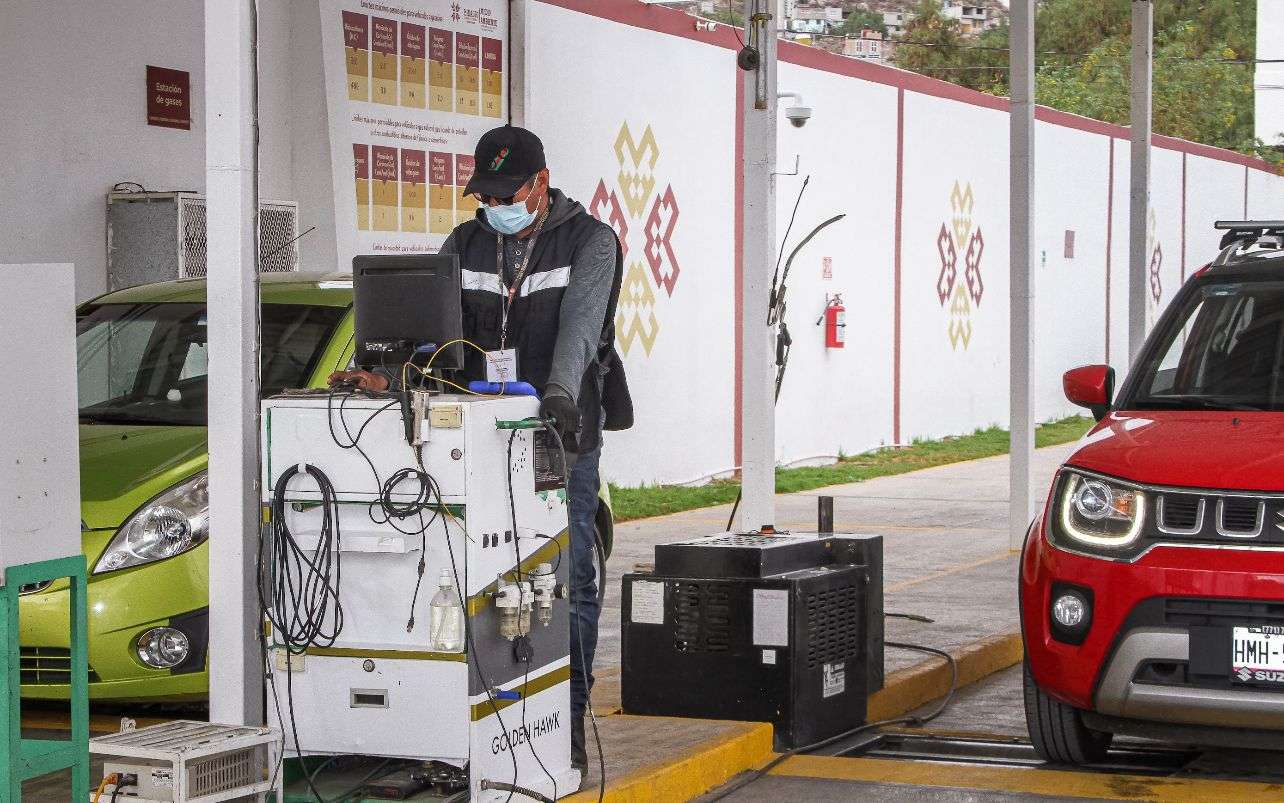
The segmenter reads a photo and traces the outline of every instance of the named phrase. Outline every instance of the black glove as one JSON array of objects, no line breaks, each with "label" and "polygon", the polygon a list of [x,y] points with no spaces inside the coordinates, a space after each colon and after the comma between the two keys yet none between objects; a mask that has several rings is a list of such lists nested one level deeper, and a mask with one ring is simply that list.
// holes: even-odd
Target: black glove
[{"label": "black glove", "polygon": [[553,425],[563,442],[563,446],[568,453],[577,453],[578,436],[581,422],[579,409],[575,403],[568,397],[559,393],[553,393],[548,395],[542,400],[539,411],[540,418],[553,421]]}]

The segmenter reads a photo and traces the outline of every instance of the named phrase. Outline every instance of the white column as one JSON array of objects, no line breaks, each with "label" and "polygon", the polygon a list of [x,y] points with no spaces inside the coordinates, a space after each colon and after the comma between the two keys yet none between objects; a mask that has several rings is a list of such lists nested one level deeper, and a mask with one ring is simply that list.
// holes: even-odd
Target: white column
[{"label": "white column", "polygon": [[746,5],[746,41],[757,39],[762,63],[757,70],[743,72],[744,96],[742,127],[742,240],[743,267],[741,340],[743,345],[741,383],[742,410],[741,465],[743,497],[737,523],[740,530],[755,530],[774,523],[775,466],[774,357],[773,331],[767,324],[770,282],[775,260],[775,167],[777,136],[776,25],[774,19],[755,24],[753,14],[771,14],[776,4],[770,0],[751,0]]},{"label": "white column", "polygon": [[1010,6],[1010,338],[1010,498],[1009,513],[1010,547],[1019,550],[1034,512],[1031,469],[1034,445],[1034,413],[1032,392],[1034,363],[1033,305],[1035,293],[1033,225],[1033,206],[1035,197],[1034,0],[1013,0]]},{"label": "white column", "polygon": [[263,664],[260,652],[261,627],[256,594],[256,546],[261,515],[258,488],[258,289],[255,238],[256,181],[254,39],[255,33],[254,0],[205,0],[206,118],[206,184],[208,225],[209,475],[211,545],[209,556],[210,721],[232,724],[259,724],[263,718]]},{"label": "white column", "polygon": [[1132,0],[1130,131],[1131,145],[1128,287],[1128,353],[1130,362],[1142,348],[1146,334],[1146,299],[1148,291],[1148,271],[1150,255],[1147,246],[1148,220],[1150,205],[1150,165],[1153,10],[1152,0]]}]

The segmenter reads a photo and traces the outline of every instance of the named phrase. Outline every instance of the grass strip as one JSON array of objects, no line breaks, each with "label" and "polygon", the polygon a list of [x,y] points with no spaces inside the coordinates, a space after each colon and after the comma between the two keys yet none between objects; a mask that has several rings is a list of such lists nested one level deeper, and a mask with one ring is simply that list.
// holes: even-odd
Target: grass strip
[{"label": "grass strip", "polygon": [[[790,493],[904,473],[931,467],[1004,454],[1009,450],[1009,435],[1006,429],[991,427],[968,435],[948,437],[937,440],[918,440],[903,448],[885,448],[841,459],[832,465],[814,467],[780,468],[776,470],[777,493]],[[701,486],[649,485],[633,488],[611,487],[612,508],[617,522],[668,514],[734,502],[740,484],[735,480],[717,480]],[[1036,431],[1036,448],[1072,442],[1085,434],[1093,423],[1089,418],[1074,416],[1039,425]]]}]

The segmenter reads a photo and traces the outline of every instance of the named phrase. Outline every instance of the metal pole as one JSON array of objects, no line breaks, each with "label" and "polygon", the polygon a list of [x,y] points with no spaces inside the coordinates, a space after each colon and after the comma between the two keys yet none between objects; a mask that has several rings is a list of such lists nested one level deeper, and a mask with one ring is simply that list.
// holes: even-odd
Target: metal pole
[{"label": "metal pole", "polygon": [[769,17],[776,4],[770,0],[750,0],[746,5],[746,42],[755,42],[761,56],[758,69],[742,73],[745,100],[742,110],[742,156],[743,264],[741,334],[742,350],[741,395],[742,400],[741,467],[743,497],[738,522],[740,530],[757,530],[774,524],[775,463],[774,380],[773,330],[767,324],[770,282],[776,249],[775,232],[775,167],[777,136],[776,25]]},{"label": "metal pole", "polygon": [[261,515],[258,488],[258,282],[255,235],[257,156],[256,149],[255,0],[205,0],[206,135],[206,186],[207,202],[209,387],[208,430],[211,547],[209,557],[210,721],[232,724],[260,724],[263,720],[263,663],[260,647],[261,622],[258,612],[256,546]]},{"label": "metal pole", "polygon": [[1033,371],[1034,363],[1033,307],[1035,294],[1033,224],[1033,208],[1035,187],[1034,0],[1014,0],[1010,5],[1010,327],[1010,500],[1009,511],[1010,549],[1020,549],[1034,510],[1031,473],[1034,445]]},{"label": "metal pole", "polygon": [[1131,146],[1128,305],[1129,361],[1136,357],[1146,337],[1146,305],[1149,253],[1147,238],[1150,203],[1150,152],[1152,101],[1152,65],[1153,9],[1152,0],[1132,0],[1130,130]]}]

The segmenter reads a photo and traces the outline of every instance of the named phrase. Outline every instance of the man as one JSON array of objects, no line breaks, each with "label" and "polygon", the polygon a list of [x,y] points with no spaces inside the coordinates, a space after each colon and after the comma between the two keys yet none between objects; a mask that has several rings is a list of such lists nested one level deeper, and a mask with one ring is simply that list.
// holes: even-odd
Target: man
[{"label": "man", "polygon": [[[611,409],[628,404],[619,359],[614,350],[614,311],[620,287],[622,252],[614,231],[588,214],[584,207],[550,186],[542,143],[534,133],[507,125],[484,133],[475,149],[476,172],[463,191],[483,204],[474,219],[455,228],[440,251],[460,255],[464,336],[493,356],[516,350],[517,379],[532,383],[541,394],[540,417],[552,419],[569,453],[569,506],[573,611],[571,618],[572,763],[584,773],[587,765],[584,720],[600,614],[595,577],[594,546],[602,428],[625,428],[631,421],[631,408],[607,422],[603,412],[603,377],[615,393]],[[353,379],[364,388],[387,390],[390,377],[361,371],[336,373],[330,380]],[[465,379],[486,379],[487,356],[466,348]]]}]

